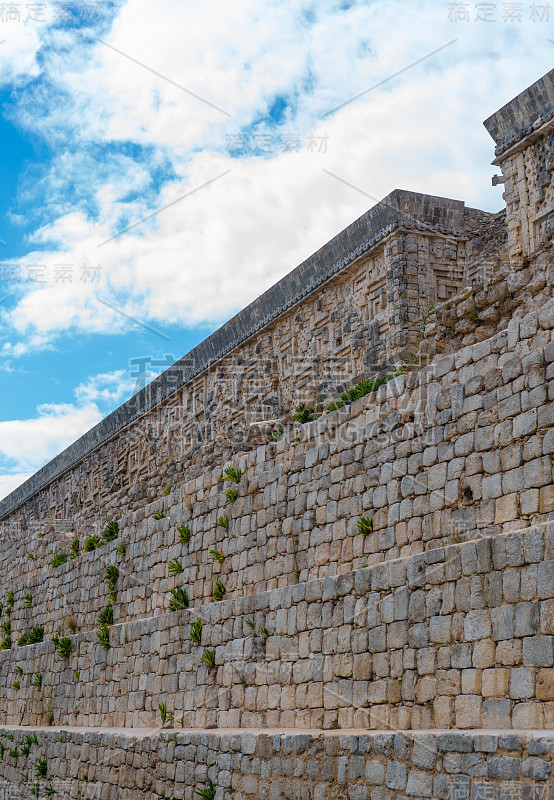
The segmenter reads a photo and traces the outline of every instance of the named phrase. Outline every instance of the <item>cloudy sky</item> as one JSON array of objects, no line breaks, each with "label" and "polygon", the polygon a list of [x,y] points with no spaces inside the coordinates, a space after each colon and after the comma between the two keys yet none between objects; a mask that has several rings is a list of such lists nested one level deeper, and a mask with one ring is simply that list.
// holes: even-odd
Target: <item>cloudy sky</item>
[{"label": "cloudy sky", "polygon": [[481,121],[553,66],[554,9],[539,3],[443,3],[438,0],[218,0],[145,0],[37,3],[0,4],[0,169],[3,203],[0,226],[0,497],[6,494],[130,395],[140,384],[170,364],[395,187],[462,199],[473,206],[497,212],[502,206],[501,187],[491,187],[493,147]]}]

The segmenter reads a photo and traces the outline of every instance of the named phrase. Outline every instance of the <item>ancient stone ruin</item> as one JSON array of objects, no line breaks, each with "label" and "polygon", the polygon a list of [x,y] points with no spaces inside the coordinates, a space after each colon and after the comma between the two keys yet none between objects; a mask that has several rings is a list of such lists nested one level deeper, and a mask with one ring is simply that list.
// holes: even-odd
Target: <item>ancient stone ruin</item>
[{"label": "ancient stone ruin", "polygon": [[5,797],[43,796],[129,800],[172,798],[331,800],[548,800],[553,787],[554,713],[554,313],[553,280],[554,183],[554,70],[484,122],[494,141],[507,210],[495,215],[465,207],[464,202],[395,190],[0,503],[2,594],[0,673],[0,789]]}]

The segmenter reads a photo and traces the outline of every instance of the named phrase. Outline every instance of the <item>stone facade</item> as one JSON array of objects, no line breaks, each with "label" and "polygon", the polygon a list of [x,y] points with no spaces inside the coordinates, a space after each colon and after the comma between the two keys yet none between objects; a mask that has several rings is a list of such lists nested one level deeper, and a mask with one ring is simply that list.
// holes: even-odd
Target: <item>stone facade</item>
[{"label": "stone facade", "polygon": [[552,177],[554,166],[554,73],[550,72],[486,120],[484,124],[496,143],[496,158],[493,163],[501,168],[504,182],[510,255],[512,261],[527,259],[537,251],[540,246],[551,241],[554,228],[554,183]]},{"label": "stone facade", "polygon": [[[467,208],[460,202],[397,190],[0,503],[0,566],[4,580],[0,669],[0,783],[37,794],[51,786],[61,796],[131,800],[188,799],[213,780],[216,800],[402,800],[422,797],[441,800],[552,800],[554,708],[554,322],[550,195],[554,70],[486,121],[506,183],[507,212],[493,215]],[[386,383],[336,411],[329,402],[361,378],[387,375]],[[86,540],[100,535],[111,519],[120,525],[113,538],[86,551]],[[316,406],[315,419],[303,423],[293,417],[300,401]],[[23,645],[19,637],[34,630],[43,641]]]},{"label": "stone facade", "polygon": [[[301,734],[275,732],[183,733],[144,729],[140,732],[41,730],[28,755],[15,760],[6,755],[0,765],[0,785],[20,790],[22,772],[32,775],[37,761],[46,760],[48,776],[40,781],[40,787],[52,787],[60,798],[79,797],[92,800],[135,800],[139,796],[155,800],[182,798],[193,800],[195,787],[204,787],[209,779],[218,784],[217,800],[369,800],[373,798],[447,800],[451,798],[548,798],[552,768],[552,738],[538,734],[488,733],[474,732],[405,734],[354,732],[350,733],[309,731]],[[24,746],[26,732],[0,728],[0,742],[8,753],[15,745]]]},{"label": "stone facade", "polygon": [[124,502],[139,487],[170,480],[172,466],[188,467],[197,448],[242,443],[251,423],[279,419],[301,402],[320,402],[341,392],[356,377],[379,371],[413,347],[412,341],[420,327],[422,313],[435,303],[453,296],[463,285],[467,268],[466,245],[473,232],[491,218],[489,214],[466,208],[461,202],[396,190],[204,342],[0,503],[0,520],[21,507],[21,522],[50,519],[74,519],[98,510],[114,493]]}]

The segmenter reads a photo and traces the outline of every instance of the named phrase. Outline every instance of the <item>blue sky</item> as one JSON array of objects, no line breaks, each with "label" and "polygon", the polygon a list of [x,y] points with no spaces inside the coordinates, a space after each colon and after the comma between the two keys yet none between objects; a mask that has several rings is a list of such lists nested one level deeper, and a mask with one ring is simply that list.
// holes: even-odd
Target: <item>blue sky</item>
[{"label": "blue sky", "polygon": [[[0,177],[3,194],[0,235],[0,496],[6,494],[130,395],[142,381],[157,374],[367,209],[371,202],[398,187],[458,198],[492,212],[502,207],[501,187],[491,187],[493,147],[481,121],[553,66],[554,11],[539,3],[444,3],[432,1],[249,0],[196,2],[185,0],[60,3],[15,3],[0,19]],[[147,357],[152,363],[137,384],[137,364]]]}]

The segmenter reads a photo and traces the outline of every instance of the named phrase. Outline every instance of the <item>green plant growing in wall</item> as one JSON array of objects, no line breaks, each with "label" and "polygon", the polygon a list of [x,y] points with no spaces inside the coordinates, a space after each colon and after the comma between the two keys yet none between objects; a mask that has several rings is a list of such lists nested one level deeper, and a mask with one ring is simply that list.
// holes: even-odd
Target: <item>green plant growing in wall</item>
[{"label": "green plant growing in wall", "polygon": [[19,675],[22,676],[23,674],[23,670],[20,666],[16,666],[14,669],[14,672]]},{"label": "green plant growing in wall", "polygon": [[202,655],[200,661],[204,664],[210,669],[214,668],[216,665],[216,659],[215,650],[205,649]]},{"label": "green plant growing in wall", "polygon": [[109,625],[113,624],[114,619],[113,610],[113,606],[109,603],[103,610],[99,612],[98,616],[97,621],[99,625]]},{"label": "green plant growing in wall", "polygon": [[108,583],[116,583],[119,576],[119,568],[115,565],[111,564],[107,566],[105,578]]},{"label": "green plant growing in wall", "polygon": [[51,786],[46,786],[48,787],[44,787],[43,791],[45,797],[52,797],[55,793],[55,789]]},{"label": "green plant growing in wall", "polygon": [[71,654],[74,649],[74,645],[69,637],[60,637],[62,638],[57,637],[52,637],[52,641],[54,642],[58,656],[64,660],[68,660]]},{"label": "green plant growing in wall", "polygon": [[31,683],[31,686],[34,687],[34,691],[40,691],[42,687],[43,680],[42,675],[42,673],[36,673],[35,678]]},{"label": "green plant growing in wall", "polygon": [[122,556],[125,555],[126,551],[126,545],[123,543],[116,548],[116,552],[117,554]]},{"label": "green plant growing in wall", "polygon": [[216,792],[216,789],[213,783],[210,779],[204,788],[197,787],[195,790],[195,794],[202,798],[202,800],[214,800]]},{"label": "green plant growing in wall", "polygon": [[16,691],[20,689],[20,685],[19,681],[14,681],[11,688],[15,690]]},{"label": "green plant growing in wall", "polygon": [[334,401],[328,408],[327,413],[349,405],[363,397],[378,390],[380,386],[386,384],[396,376],[396,374],[386,374],[372,380],[368,379],[364,379],[355,384],[354,386],[343,393],[338,400]]},{"label": "green plant growing in wall", "polygon": [[28,607],[31,607],[33,603],[32,595],[31,594],[27,594],[24,598],[25,605]]},{"label": "green plant growing in wall", "polygon": [[224,470],[224,474],[227,480],[236,484],[240,482],[242,475],[242,471],[240,468],[236,468],[231,465]]},{"label": "green plant growing in wall", "polygon": [[20,755],[20,753],[17,747],[15,747],[9,751],[9,756],[15,759],[16,763]]},{"label": "green plant growing in wall", "polygon": [[35,556],[34,553],[28,553],[27,556],[28,559],[31,560],[35,560]]},{"label": "green plant growing in wall", "polygon": [[294,420],[300,423],[300,424],[304,424],[313,421],[314,408],[308,407],[304,402],[295,408]]},{"label": "green plant growing in wall", "polygon": [[98,638],[98,642],[104,652],[106,652],[111,648],[110,639],[110,630],[108,624],[102,622],[97,629],[96,632]]},{"label": "green plant growing in wall", "polygon": [[201,644],[202,630],[202,623],[200,619],[198,619],[192,624],[190,634],[190,638],[195,644],[199,645]]},{"label": "green plant growing in wall", "polygon": [[177,558],[167,564],[168,570],[169,575],[174,576],[179,574],[183,572],[183,567],[180,561]]},{"label": "green plant growing in wall", "polygon": [[20,635],[18,642],[18,646],[22,646],[39,643],[43,641],[44,637],[44,627],[41,625],[33,627],[28,633],[24,633]]},{"label": "green plant growing in wall", "polygon": [[160,717],[163,725],[167,724],[173,724],[174,720],[174,715],[167,710],[167,703],[163,702],[159,704]]},{"label": "green plant growing in wall", "polygon": [[165,518],[165,515],[163,511],[162,511],[155,513],[152,518],[157,521],[161,520]]},{"label": "green plant growing in wall", "polygon": [[64,564],[68,561],[68,557],[65,552],[61,552],[54,555],[50,561],[50,565],[54,568],[56,568]]},{"label": "green plant growing in wall", "polygon": [[373,519],[368,517],[361,517],[357,524],[358,532],[363,536],[367,536],[373,532]]},{"label": "green plant growing in wall", "polygon": [[253,630],[255,628],[255,624],[253,620],[249,619],[246,619],[245,622],[246,626]]},{"label": "green plant growing in wall", "polygon": [[47,759],[41,759],[36,763],[35,768],[35,775],[37,779],[45,778],[47,774]]},{"label": "green plant growing in wall", "polygon": [[117,521],[113,520],[107,523],[107,525],[101,535],[104,542],[108,543],[118,538],[119,534],[119,525]]},{"label": "green plant growing in wall", "polygon": [[218,564],[222,564],[224,560],[224,553],[216,548],[209,550],[209,554]]},{"label": "green plant growing in wall", "polygon": [[227,532],[229,529],[229,520],[227,516],[221,516],[217,521],[216,525],[226,530]]},{"label": "green plant growing in wall", "polygon": [[70,544],[70,555],[69,553],[71,559],[75,559],[79,556],[80,548],[80,542],[78,537],[74,537]]},{"label": "green plant growing in wall", "polygon": [[261,627],[258,632],[260,636],[261,636],[266,640],[268,639],[269,635],[270,635],[268,629],[265,627]]},{"label": "green plant growing in wall", "polygon": [[189,543],[191,536],[191,531],[189,525],[185,524],[180,525],[182,526],[177,526],[177,530],[179,534],[180,541],[183,543]]},{"label": "green plant growing in wall", "polygon": [[112,564],[107,566],[106,571],[106,580],[108,588],[108,599],[115,603],[117,596],[117,582],[119,575],[119,568],[115,565]]},{"label": "green plant growing in wall", "polygon": [[8,616],[10,615],[15,603],[15,593],[12,591],[8,591],[6,597],[5,611]]},{"label": "green plant growing in wall", "polygon": [[100,538],[97,534],[92,534],[86,539],[84,548],[85,552],[91,552],[98,548],[102,545]]},{"label": "green plant growing in wall", "polygon": [[213,588],[212,594],[213,602],[217,602],[221,601],[224,596],[226,592],[226,588],[221,581],[217,581],[217,582]]},{"label": "green plant growing in wall", "polygon": [[32,796],[38,798],[40,793],[40,782],[38,779],[31,787],[30,791]]},{"label": "green plant growing in wall", "polygon": [[237,499],[238,495],[238,488],[234,486],[232,486],[227,489],[225,493],[225,497],[227,498],[227,503],[231,503],[235,501]]},{"label": "green plant growing in wall", "polygon": [[165,496],[169,496],[171,492],[171,486],[169,485],[165,487],[164,492],[163,492]]},{"label": "green plant growing in wall", "polygon": [[183,610],[189,607],[190,603],[189,597],[187,592],[181,587],[176,587],[170,591],[171,598],[169,607],[171,611],[176,611]]},{"label": "green plant growing in wall", "polygon": [[0,649],[3,650],[11,649],[12,645],[11,633],[12,631],[11,627],[11,623],[8,619],[8,621],[2,624],[1,629],[4,636],[0,645]]}]

